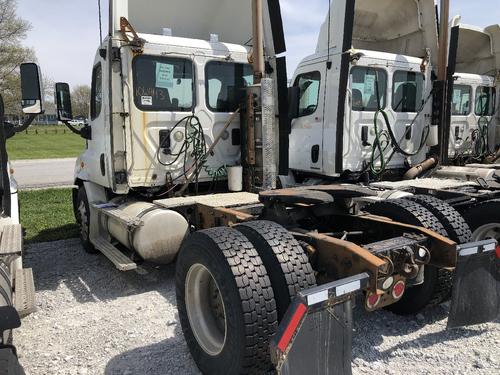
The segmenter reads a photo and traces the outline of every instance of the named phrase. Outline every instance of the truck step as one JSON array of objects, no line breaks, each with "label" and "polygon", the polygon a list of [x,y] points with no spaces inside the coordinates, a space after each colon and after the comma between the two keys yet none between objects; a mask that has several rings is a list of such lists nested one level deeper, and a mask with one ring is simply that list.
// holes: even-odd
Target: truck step
[{"label": "truck step", "polygon": [[123,253],[107,240],[101,238],[94,242],[94,246],[102,253],[115,265],[118,270],[123,271],[128,271],[137,269],[137,264],[125,255]]},{"label": "truck step", "polygon": [[109,203],[94,203],[93,207],[100,211],[103,214],[115,220],[116,220],[125,225],[130,229],[134,229],[142,225],[142,220],[136,217],[132,217],[124,213],[122,210],[118,209],[117,205]]},{"label": "truck step", "polygon": [[8,225],[4,226],[1,236],[0,247],[0,256],[15,255],[22,255],[23,240],[22,229],[21,225],[17,224],[15,225]]},{"label": "truck step", "polygon": [[36,311],[35,300],[35,289],[32,268],[26,269],[20,269],[16,271],[15,278],[15,288],[14,305],[20,316],[20,317],[24,317]]}]

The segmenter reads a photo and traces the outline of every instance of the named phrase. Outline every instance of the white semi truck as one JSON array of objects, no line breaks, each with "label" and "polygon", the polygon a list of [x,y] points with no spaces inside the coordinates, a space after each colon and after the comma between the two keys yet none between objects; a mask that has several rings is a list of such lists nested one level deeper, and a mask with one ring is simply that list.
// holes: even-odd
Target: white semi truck
[{"label": "white semi truck", "polygon": [[[480,70],[488,66],[495,72],[497,68],[494,36],[498,27],[488,27],[488,43],[482,43],[488,58],[476,61],[467,51],[471,30],[459,28],[457,20],[450,32],[450,49],[447,48],[447,35],[441,42],[438,38],[434,1],[391,1],[375,2],[356,0],[354,7],[354,17],[348,24],[340,17],[338,8],[343,2],[333,1],[320,33],[316,53],[302,60],[293,76],[294,98],[291,102],[293,116],[290,138],[290,167],[294,177],[286,183],[320,183],[328,180],[360,182],[380,190],[379,199],[407,196],[416,199],[437,214],[443,209],[435,198],[440,198],[455,207],[465,218],[472,230],[474,240],[489,238],[500,239],[499,187],[500,173],[496,165],[477,164],[456,167],[448,157],[457,151],[454,135],[458,128],[462,129],[464,119],[454,115],[460,89],[460,81],[472,76],[454,71],[467,71],[473,67]],[[477,112],[489,116],[473,115],[466,119],[471,138],[474,128],[470,122],[487,122],[493,134],[496,128],[498,100],[495,95],[494,78],[487,76],[475,76],[478,96]],[[480,137],[487,143],[494,144],[494,135]],[[350,40],[341,47],[346,37]],[[444,56],[444,63],[437,63]],[[457,241],[456,235],[448,234]]]},{"label": "white semi truck", "polygon": [[21,323],[20,318],[32,313],[35,309],[35,292],[32,269],[23,267],[23,235],[20,223],[18,195],[16,182],[12,175],[6,148],[6,141],[17,133],[25,130],[33,121],[37,115],[43,113],[43,98],[41,92],[41,76],[37,64],[27,63],[20,65],[22,101],[23,112],[28,115],[20,126],[15,125],[4,121],[4,103],[0,92],[0,231],[1,235],[0,242],[0,375],[20,375],[25,373],[18,362],[16,349],[13,343],[13,330],[19,327]]},{"label": "white semi truck", "polygon": [[490,154],[495,154],[500,144],[500,99],[498,92],[500,73],[500,25],[492,25],[484,29],[469,25],[460,24],[460,17],[455,17],[452,23],[452,27],[459,26],[459,37],[457,55],[457,63],[453,89],[451,126],[449,156],[457,164],[475,164],[484,162]]},{"label": "white semi truck", "polygon": [[[121,271],[132,271],[143,261],[166,263],[176,260],[176,288],[180,321],[190,351],[201,372],[208,374],[265,373],[273,367],[282,374],[350,374],[353,295],[363,293],[364,307],[371,311],[388,306],[398,313],[413,313],[445,298],[450,289],[439,285],[455,269],[449,327],[457,327],[496,319],[500,298],[495,239],[470,243],[470,229],[454,208],[439,200],[441,211],[425,202],[402,199],[380,201],[374,188],[347,183],[338,177],[348,168],[364,168],[363,144],[349,130],[354,121],[360,129],[371,120],[349,116],[353,94],[346,96],[351,68],[368,60],[369,70],[355,71],[362,98],[355,108],[372,106],[370,94],[382,92],[383,73],[371,66],[383,60],[395,75],[401,69],[401,112],[411,112],[408,82],[415,84],[429,78],[433,36],[426,24],[408,22],[421,10],[429,21],[434,10],[414,2],[384,2],[390,11],[377,30],[390,40],[401,30],[383,28],[396,19],[407,25],[411,41],[401,40],[394,44],[407,46],[409,56],[425,52],[422,59],[352,49],[352,26],[362,28],[363,20],[384,15],[371,1],[336,0],[329,15],[327,50],[302,64],[293,89],[287,91],[286,53],[279,1],[162,1],[110,1],[110,32],[97,51],[92,77],[90,124],[78,133],[87,140],[87,149],[76,162],[74,206],[85,251],[105,254]],[[58,119],[67,123],[73,118],[68,84],[56,84]],[[488,299],[474,293],[477,282],[488,292]],[[387,165],[404,165],[405,158],[396,155]],[[420,148],[421,143],[416,130],[408,141]],[[373,142],[373,127],[368,126],[366,142]],[[386,99],[375,98],[377,110]],[[412,117],[403,113],[401,119],[405,124]],[[470,279],[471,267],[479,267]],[[369,200],[376,203],[361,210]],[[431,91],[422,83],[422,93]],[[423,130],[429,119],[419,125]]]}]

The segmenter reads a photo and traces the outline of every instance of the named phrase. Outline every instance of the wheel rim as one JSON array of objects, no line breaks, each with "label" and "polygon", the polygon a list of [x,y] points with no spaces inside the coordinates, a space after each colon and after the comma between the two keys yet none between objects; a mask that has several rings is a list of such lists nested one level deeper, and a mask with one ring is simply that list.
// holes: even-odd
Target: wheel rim
[{"label": "wheel rim", "polygon": [[489,239],[495,239],[500,242],[500,223],[490,223],[479,227],[473,232],[472,239],[474,241],[479,241]]},{"label": "wheel rim", "polygon": [[82,200],[79,205],[78,209],[80,216],[80,229],[81,235],[83,239],[87,239],[88,235],[88,227],[87,212],[85,204]]},{"label": "wheel rim", "polygon": [[192,331],[198,343],[205,352],[211,356],[215,356],[221,353],[225,344],[227,333],[227,325],[225,308],[220,291],[215,279],[207,268],[200,264],[194,264],[188,271],[185,283],[185,299],[187,314]]}]

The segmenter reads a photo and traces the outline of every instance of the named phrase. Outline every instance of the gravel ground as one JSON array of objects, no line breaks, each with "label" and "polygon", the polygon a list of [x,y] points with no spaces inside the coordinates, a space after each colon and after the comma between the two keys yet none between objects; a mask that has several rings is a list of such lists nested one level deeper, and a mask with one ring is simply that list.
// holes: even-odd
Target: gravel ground
[{"label": "gravel ground", "polygon": [[[27,374],[75,374],[79,375],[104,374],[140,375],[147,374],[199,374],[184,342],[175,304],[174,266],[159,269],[146,265],[137,272],[119,273],[104,257],[85,254],[77,240],[31,245],[25,260],[27,266],[34,269],[39,311],[24,319],[21,328],[16,331],[14,339]],[[355,312],[355,321],[353,374],[500,374],[500,321],[470,328],[446,331],[446,308],[441,306],[425,310],[414,319],[399,317],[385,311],[369,314],[358,308]]]}]

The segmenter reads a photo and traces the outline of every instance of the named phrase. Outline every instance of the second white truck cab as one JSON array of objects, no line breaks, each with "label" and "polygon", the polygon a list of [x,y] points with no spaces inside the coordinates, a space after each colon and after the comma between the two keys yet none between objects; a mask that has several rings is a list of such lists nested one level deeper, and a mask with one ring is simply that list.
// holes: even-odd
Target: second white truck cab
[{"label": "second white truck cab", "polygon": [[470,158],[480,160],[493,148],[497,145],[496,136],[496,127],[494,123],[497,106],[497,90],[495,77],[475,74],[457,73],[455,79],[453,90],[451,126],[449,154],[450,158],[457,160]]},{"label": "second white truck cab", "polygon": [[[432,102],[429,97],[433,87],[432,74],[432,60],[437,53],[437,35],[435,25],[434,5],[433,1],[422,2],[406,1],[385,1],[381,4],[368,1],[356,1],[354,7],[348,1],[345,9],[337,9],[343,2],[333,1],[319,37],[316,53],[302,60],[295,72],[292,82],[300,91],[299,107],[292,125],[290,140],[290,168],[300,173],[305,172],[336,178],[346,171],[357,173],[371,170],[376,173],[389,169],[404,169],[408,162],[415,164],[424,161],[431,132]],[[396,142],[402,152],[395,153],[392,147],[387,147]]]},{"label": "second white truck cab", "polygon": [[499,86],[500,70],[500,25],[493,25],[483,29],[475,26],[460,24],[460,17],[456,16],[451,23],[452,27],[459,26],[459,33],[456,64],[456,73],[454,77],[454,86],[451,101],[451,114],[449,156],[456,164],[463,164],[469,162],[482,162],[487,154],[495,151],[500,142],[500,130],[499,111],[500,101],[497,94]]}]

